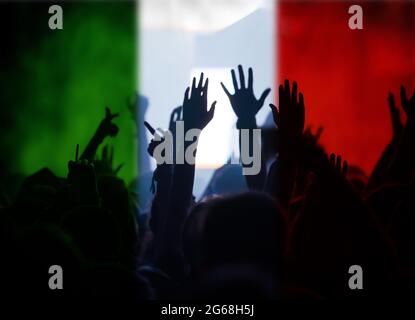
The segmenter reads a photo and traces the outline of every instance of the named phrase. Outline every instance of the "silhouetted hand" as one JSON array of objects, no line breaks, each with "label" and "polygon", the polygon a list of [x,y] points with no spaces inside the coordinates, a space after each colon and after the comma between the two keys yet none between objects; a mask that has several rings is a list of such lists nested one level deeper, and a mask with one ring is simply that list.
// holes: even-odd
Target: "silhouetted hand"
[{"label": "silhouetted hand", "polygon": [[412,97],[408,98],[404,86],[401,86],[400,92],[401,104],[407,116],[406,124],[405,125],[396,147],[396,151],[394,151],[393,158],[388,167],[387,180],[402,183],[409,183],[410,179],[413,175],[415,159],[415,152],[413,147],[413,143],[415,139],[415,91]]},{"label": "silhouetted hand", "polygon": [[300,92],[297,98],[297,84],[294,80],[292,87],[292,92],[290,89],[290,85],[289,80],[285,80],[283,85],[279,85],[279,105],[278,109],[274,104],[270,104],[273,114],[274,120],[278,128],[281,141],[280,142],[280,146],[286,146],[298,142],[302,135],[303,134],[305,118],[305,111],[303,94]]},{"label": "silhouetted hand", "polygon": [[124,164],[120,164],[115,169],[113,164],[114,152],[114,147],[112,146],[105,145],[102,150],[102,153],[101,158],[95,159],[94,164],[96,173],[98,174],[101,173],[115,175],[117,175],[119,171],[120,171]]},{"label": "silhouetted hand", "polygon": [[406,90],[404,86],[401,86],[400,94],[402,107],[407,115],[409,120],[409,118],[411,115],[412,117],[415,112],[415,89],[413,95],[408,99],[407,97]]},{"label": "silhouetted hand", "polygon": [[82,160],[88,160],[89,162],[93,162],[96,153],[100,145],[104,140],[108,136],[115,137],[119,130],[117,126],[111,121],[120,115],[116,114],[112,114],[109,108],[106,106],[106,112],[105,117],[100,123],[95,133],[87,145],[83,153],[80,158]]},{"label": "silhouetted hand", "polygon": [[192,87],[193,88],[187,87],[184,95],[183,108],[183,117],[185,129],[186,131],[190,129],[199,129],[201,130],[213,119],[216,102],[215,100],[212,104],[210,110],[207,110],[208,88],[208,78],[203,86],[203,81],[204,75],[202,72],[197,87],[196,84],[196,78],[193,78]]},{"label": "silhouetted hand", "polygon": [[174,137],[174,135],[176,127],[175,124],[176,121],[181,121],[182,119],[182,106],[180,106],[174,109],[173,110],[170,116],[169,127],[169,132],[170,130],[173,134]]},{"label": "silhouetted hand", "polygon": [[112,114],[109,108],[110,107],[106,107],[106,113],[105,117],[101,122],[98,128],[98,132],[100,136],[104,137],[108,136],[115,137],[117,134],[119,130],[117,126],[111,121],[113,120],[119,116],[119,114]]},{"label": "silhouetted hand", "polygon": [[304,131],[303,138],[306,142],[314,144],[317,144],[324,130],[325,129],[321,126],[318,127],[316,132],[314,134],[312,131],[312,127],[308,125]]},{"label": "silhouetted hand", "polygon": [[238,85],[234,69],[231,70],[233,85],[235,93],[232,95],[222,82],[221,83],[222,87],[229,99],[233,110],[238,118],[237,125],[237,129],[250,128],[256,128],[256,123],[255,116],[262,107],[266,98],[271,90],[270,88],[266,89],[261,95],[259,99],[256,99],[253,89],[253,73],[252,68],[249,68],[248,73],[248,82],[246,86],[245,82],[245,78],[242,66],[238,66],[240,82],[240,88]]},{"label": "silhouetted hand", "polygon": [[342,163],[342,157],[339,155],[336,156],[333,152],[332,154],[331,152],[329,160],[331,166],[335,169],[338,174],[344,177],[348,176],[347,175],[348,169],[348,163],[347,161],[343,161]]},{"label": "silhouetted hand", "polygon": [[400,118],[400,113],[395,103],[394,95],[391,93],[389,93],[388,98],[388,102],[390,113],[392,125],[393,133],[393,139],[396,139],[395,140],[399,138],[403,130],[403,125]]}]

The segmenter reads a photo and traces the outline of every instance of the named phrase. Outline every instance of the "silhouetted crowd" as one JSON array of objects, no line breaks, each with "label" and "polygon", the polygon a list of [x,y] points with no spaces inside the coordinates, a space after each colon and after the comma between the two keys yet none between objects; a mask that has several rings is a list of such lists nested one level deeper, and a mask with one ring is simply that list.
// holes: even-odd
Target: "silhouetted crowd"
[{"label": "silhouetted crowd", "polygon": [[[251,147],[258,142],[261,147],[261,171],[255,175],[242,175],[242,169],[250,164],[226,164],[215,172],[201,199],[196,202],[193,192],[195,173],[195,163],[158,163],[148,187],[153,193],[150,210],[138,202],[138,193],[145,192],[136,184],[131,187],[116,175],[122,167],[113,165],[113,149],[103,145],[106,138],[116,136],[119,129],[114,121],[117,116],[108,109],[96,132],[81,154],[77,146],[75,160],[69,160],[67,177],[59,177],[46,168],[24,179],[21,185],[5,184],[1,186],[0,208],[1,248],[2,255],[0,289],[10,297],[71,296],[126,297],[139,300],[264,299],[305,300],[397,297],[411,295],[415,282],[415,95],[408,97],[405,88],[401,86],[399,110],[392,93],[388,98],[393,134],[369,177],[356,164],[349,164],[340,155],[330,154],[319,143],[322,128],[314,132],[305,126],[305,99],[294,82],[285,81],[278,87],[278,105],[269,105],[276,126],[262,129],[260,141],[256,141],[252,129],[257,129],[256,115],[263,106],[270,89],[265,90],[258,99],[253,92],[253,71],[249,67],[246,80],[243,67],[231,71],[233,91],[221,84],[237,117],[236,130],[249,129]],[[216,102],[208,106],[208,81],[202,73],[185,92],[182,106],[172,111],[169,128],[174,137],[176,121],[183,121],[185,132],[191,129],[203,130],[213,118]],[[53,265],[61,266],[63,273],[63,290],[50,290],[48,269]],[[362,273],[362,289],[351,289],[351,266],[360,266]],[[153,157],[155,150],[166,138],[150,140],[147,156]],[[197,147],[198,141],[193,139],[173,148]],[[155,134],[150,124],[146,123],[147,128]]]}]

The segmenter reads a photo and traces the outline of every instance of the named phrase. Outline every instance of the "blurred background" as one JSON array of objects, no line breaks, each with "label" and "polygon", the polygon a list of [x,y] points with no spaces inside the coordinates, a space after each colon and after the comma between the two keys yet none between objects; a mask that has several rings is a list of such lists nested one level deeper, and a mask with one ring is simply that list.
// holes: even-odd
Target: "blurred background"
[{"label": "blurred background", "polygon": [[[134,1],[113,2],[103,1],[52,1],[8,2],[0,1],[0,39],[1,43],[0,58],[1,69],[0,86],[0,136],[1,172],[6,180],[11,174],[15,177],[31,174],[46,166],[59,176],[67,175],[67,162],[75,157],[75,147],[78,142],[82,151],[105,115],[105,106],[109,106],[113,112],[120,112],[120,116],[116,121],[120,128],[118,136],[105,142],[112,144],[115,150],[115,163],[125,163],[119,175],[128,181],[134,178],[137,172],[135,145],[135,126],[127,108],[127,98],[131,98],[137,89],[137,34],[136,5]],[[50,30],[48,26],[49,17],[48,6],[58,3],[62,4],[63,14],[63,30]]]},{"label": "blurred background", "polygon": [[[328,151],[340,154],[353,165],[359,165],[368,175],[391,137],[391,127],[387,102],[388,92],[392,91],[398,104],[400,84],[404,84],[411,93],[415,85],[415,1],[370,0],[370,1],[311,1],[280,0],[278,7],[278,40],[276,44],[278,52],[278,67],[275,71],[280,82],[285,78],[298,80],[300,90],[304,91],[306,106],[306,117],[308,125],[313,125],[315,130],[321,124],[324,128],[321,141]],[[363,8],[363,30],[350,30],[348,26],[349,17],[348,8],[355,3]]]}]

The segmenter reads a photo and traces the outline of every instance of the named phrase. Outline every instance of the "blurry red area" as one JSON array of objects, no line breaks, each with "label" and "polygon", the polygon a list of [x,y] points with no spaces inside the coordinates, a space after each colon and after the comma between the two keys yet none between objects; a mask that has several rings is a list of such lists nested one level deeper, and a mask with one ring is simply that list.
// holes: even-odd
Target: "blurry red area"
[{"label": "blurry red area", "polygon": [[[391,128],[386,98],[390,90],[399,102],[399,85],[403,84],[408,87],[411,93],[415,86],[415,1],[297,1],[281,0],[278,5],[276,22],[278,58],[277,69],[279,83],[286,78],[298,81],[300,90],[305,95],[307,124],[315,127],[322,125],[324,130],[321,140],[327,151],[340,154],[352,164],[360,166],[369,174],[391,136]],[[350,30],[348,26],[349,17],[348,8],[356,3],[363,8],[363,30]]]}]

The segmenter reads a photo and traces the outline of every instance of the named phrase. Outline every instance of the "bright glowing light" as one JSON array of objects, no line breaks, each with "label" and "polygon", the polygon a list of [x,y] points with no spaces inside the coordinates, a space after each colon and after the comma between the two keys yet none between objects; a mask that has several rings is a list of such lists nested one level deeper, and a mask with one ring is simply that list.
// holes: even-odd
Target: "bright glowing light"
[{"label": "bright glowing light", "polygon": [[262,4],[264,0],[140,0],[141,10],[146,13],[142,17],[142,27],[148,29],[171,29],[199,32],[208,32],[221,30],[229,26],[258,9]]},{"label": "bright glowing light", "polygon": [[[254,71],[254,91],[257,97],[268,87],[274,88],[275,60],[274,11],[274,0],[142,0],[138,13],[139,47],[140,62],[138,72],[140,93],[149,98],[149,107],[144,118],[154,126],[166,129],[172,109],[182,104],[184,89],[191,84],[192,76],[199,76],[202,70],[209,79],[209,108],[213,100],[217,101],[215,116],[203,132],[199,142],[196,161],[196,173],[193,194],[197,197],[201,195],[215,169],[226,163],[231,156],[235,159],[239,158],[238,132],[235,128],[236,119],[228,99],[220,85],[221,80],[233,92],[230,70],[240,64],[247,68],[252,67]],[[262,125],[269,114],[269,108],[263,107],[257,115],[257,124]],[[145,147],[151,137],[147,131],[141,137],[147,137],[147,141],[142,142]],[[273,101],[273,91],[267,99],[266,104]],[[139,152],[146,158],[147,152]],[[151,161],[153,170],[156,162]]]},{"label": "bright glowing light", "polygon": [[215,99],[217,102],[215,110],[215,115],[213,119],[203,131],[200,137],[196,159],[196,167],[206,169],[214,169],[219,167],[226,163],[233,150],[238,148],[238,140],[237,131],[234,129],[236,118],[230,105],[229,101],[220,84],[221,80],[228,88],[232,87],[230,76],[230,68],[194,68],[191,72],[190,84],[193,77],[199,78],[201,72],[204,72],[205,77],[209,78],[208,99],[209,108]]}]

